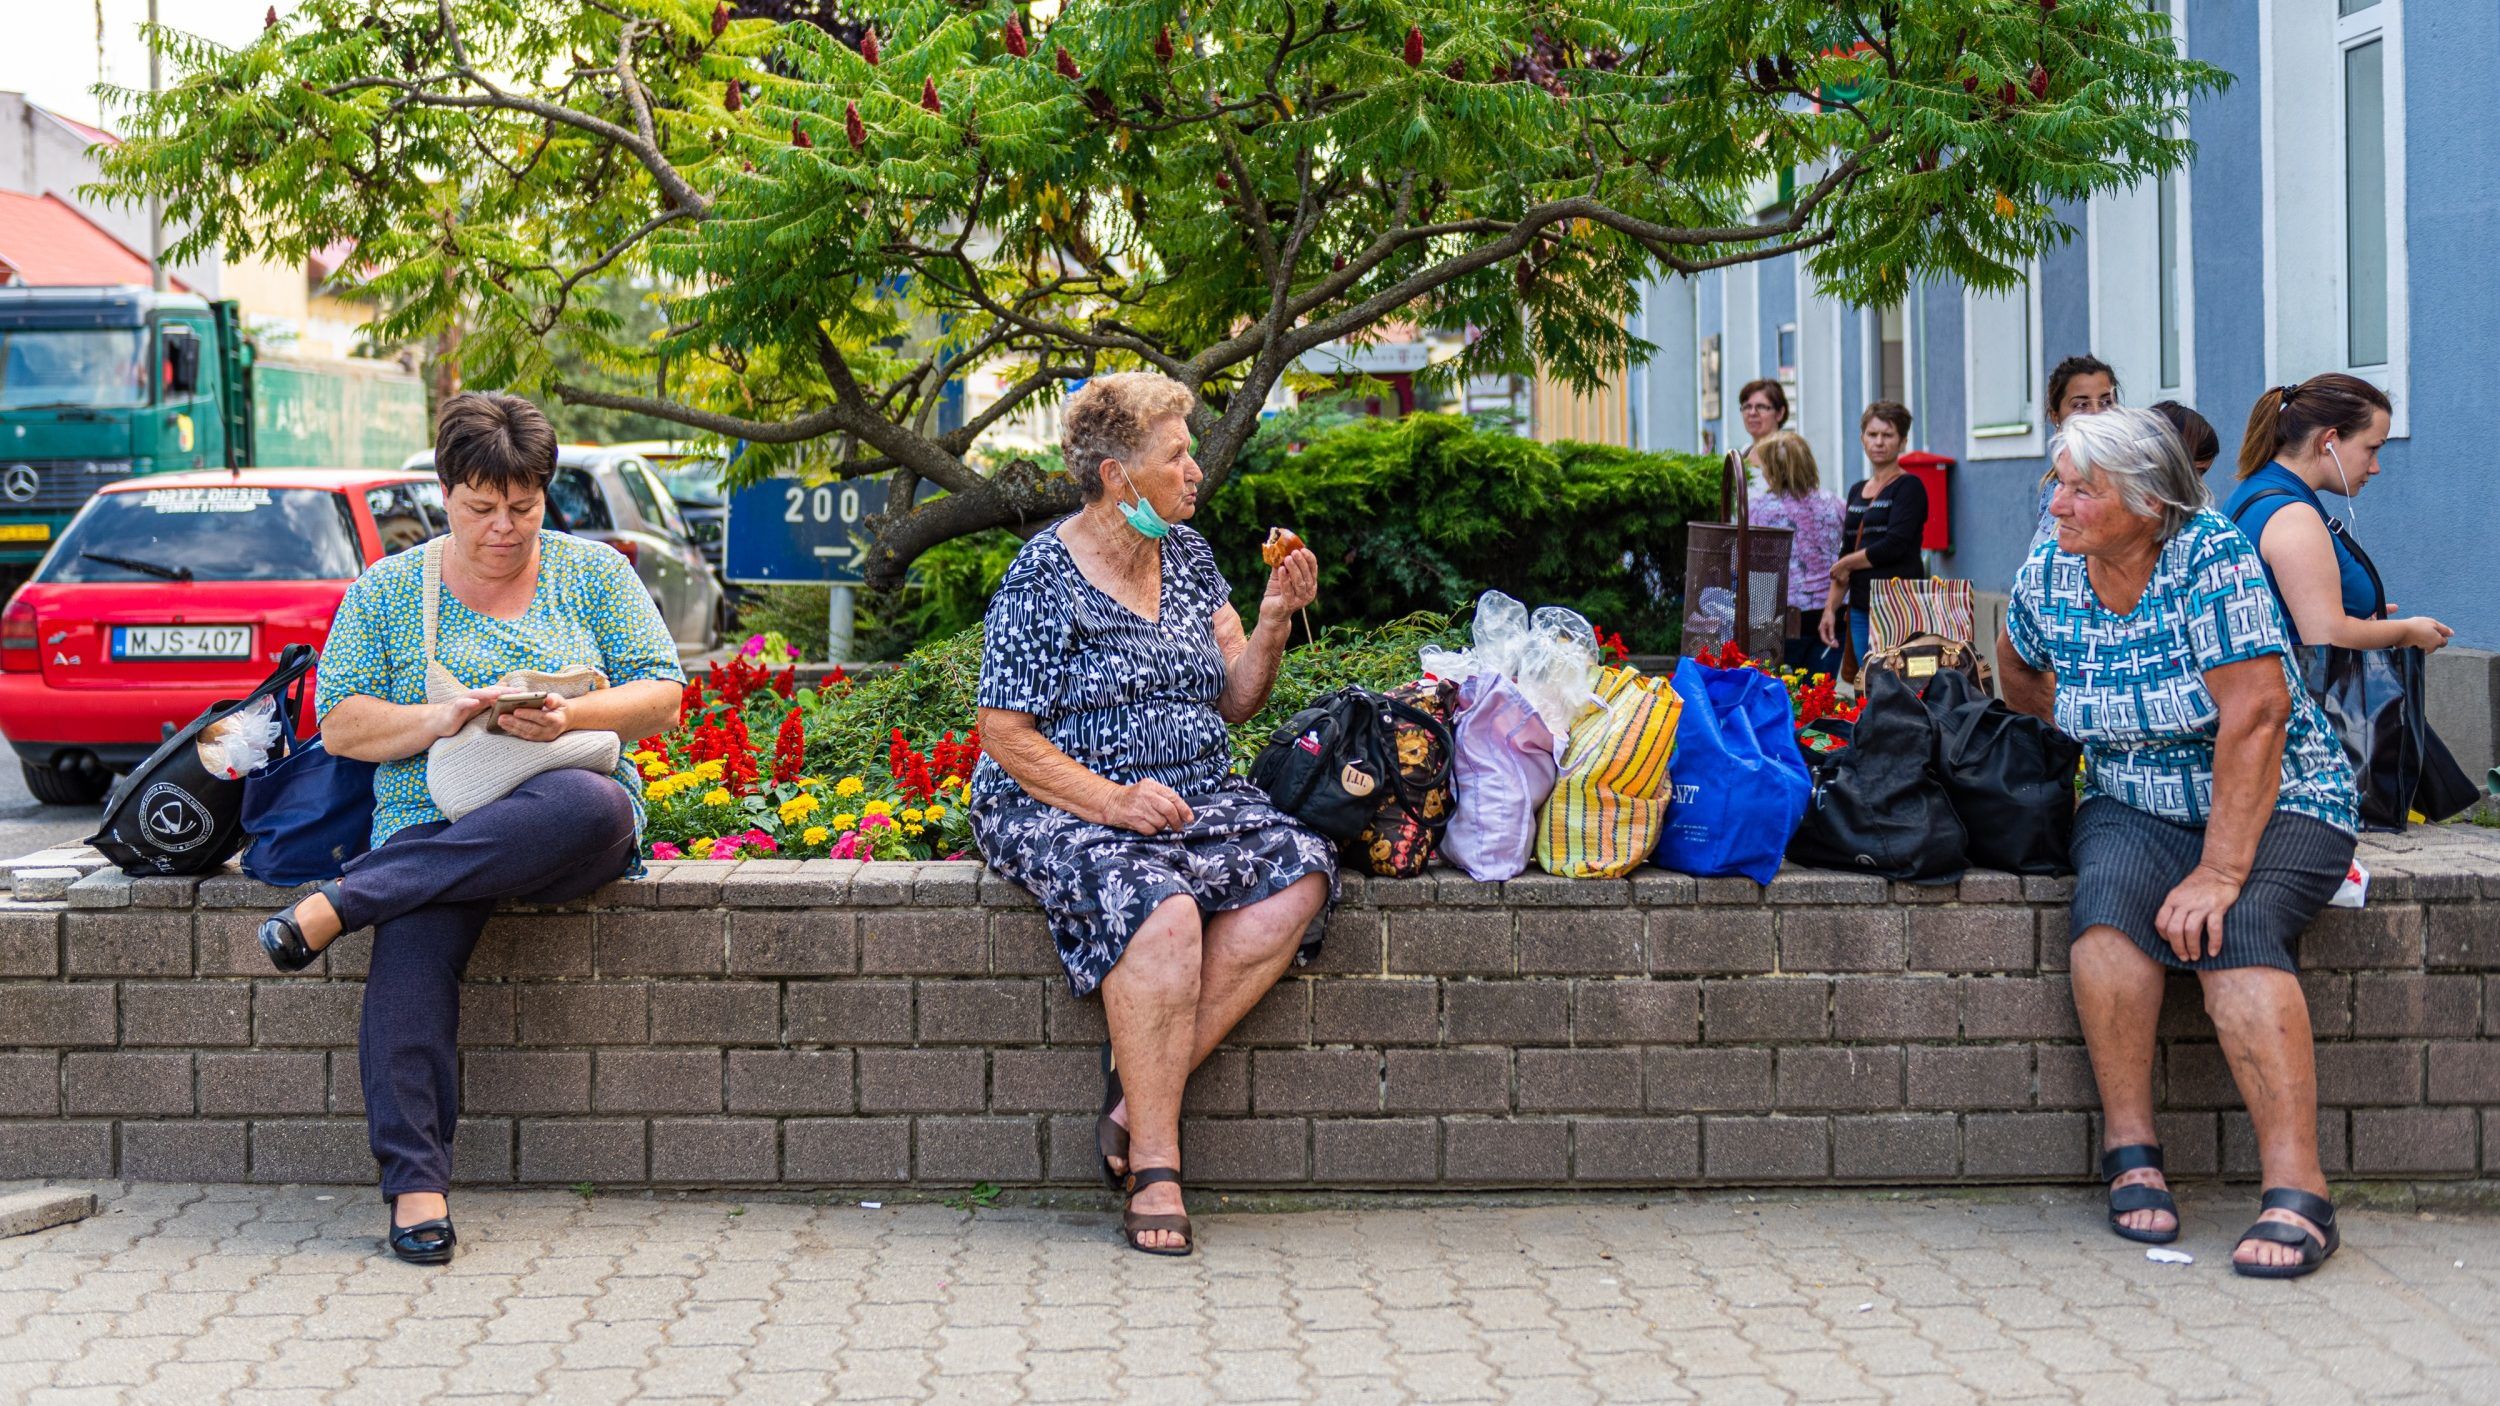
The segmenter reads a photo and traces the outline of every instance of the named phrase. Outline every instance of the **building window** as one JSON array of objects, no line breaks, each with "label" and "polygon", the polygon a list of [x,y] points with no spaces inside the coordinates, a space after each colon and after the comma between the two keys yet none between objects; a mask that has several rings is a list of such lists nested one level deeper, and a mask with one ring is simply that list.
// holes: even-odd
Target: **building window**
[{"label": "building window", "polygon": [[2042,351],[2036,265],[2015,288],[1999,293],[1966,292],[1964,306],[1966,404],[1968,408],[1969,457],[1976,459],[2033,457],[2042,452],[2040,411]]},{"label": "building window", "polygon": [[2163,390],[2176,391],[2184,384],[2180,305],[2182,274],[2180,248],[2179,173],[2173,172],[2158,178],[2156,193],[2157,211],[2159,335],[2159,383]]},{"label": "building window", "polygon": [[[2350,366],[2381,366],[2388,362],[2387,164],[2383,38],[2374,36],[2343,49],[2346,270],[2347,277],[2346,360]],[[2344,14],[2375,7],[2375,0],[2360,6],[2346,0]]]}]

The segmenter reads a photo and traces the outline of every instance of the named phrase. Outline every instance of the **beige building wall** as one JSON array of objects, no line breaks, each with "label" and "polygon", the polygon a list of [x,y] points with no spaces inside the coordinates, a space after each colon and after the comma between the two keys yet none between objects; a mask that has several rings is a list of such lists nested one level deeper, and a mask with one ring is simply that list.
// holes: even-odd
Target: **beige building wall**
[{"label": "beige building wall", "polygon": [[1630,408],[1624,383],[1618,378],[1592,393],[1583,393],[1541,371],[1533,382],[1533,438],[1545,443],[1568,440],[1625,447],[1630,446]]}]

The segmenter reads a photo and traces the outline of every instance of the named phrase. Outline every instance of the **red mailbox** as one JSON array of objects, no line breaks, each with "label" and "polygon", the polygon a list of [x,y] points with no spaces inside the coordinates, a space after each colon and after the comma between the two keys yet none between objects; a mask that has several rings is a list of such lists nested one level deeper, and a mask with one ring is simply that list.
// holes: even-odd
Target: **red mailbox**
[{"label": "red mailbox", "polygon": [[1924,451],[1913,451],[1901,454],[1899,462],[1903,469],[1922,483],[1928,496],[1929,508],[1921,545],[1923,550],[1948,552],[1952,551],[1951,510],[1951,474],[1956,461],[1948,457]]}]

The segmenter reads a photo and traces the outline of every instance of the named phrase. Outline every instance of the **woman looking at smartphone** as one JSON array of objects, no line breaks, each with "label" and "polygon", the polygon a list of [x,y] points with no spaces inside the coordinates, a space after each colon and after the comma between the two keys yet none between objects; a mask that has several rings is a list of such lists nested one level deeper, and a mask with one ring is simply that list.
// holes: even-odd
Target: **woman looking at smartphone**
[{"label": "woman looking at smartphone", "polygon": [[[358,1048],[371,1147],[380,1167],[391,1251],[410,1263],[446,1263],[456,1242],[446,1200],[459,1107],[457,1042],[459,983],[485,920],[500,902],[564,903],[640,868],[640,778],[622,757],[612,774],[572,768],[547,771],[450,822],[428,793],[428,750],[489,708],[500,731],[541,743],[584,729],[639,739],[673,723],[684,680],[672,639],[627,561],[610,547],[542,529],[547,487],[556,470],[556,436],[537,407],[514,396],[474,393],[452,397],[438,416],[435,464],[448,508],[448,538],[377,562],[345,594],[318,670],[322,744],[339,756],[378,763],[371,851],[346,863],[344,875],[262,925],[259,941],[281,972],[305,969],[343,932],[374,929]],[[506,695],[494,682],[518,671],[560,672],[587,665],[608,685],[578,697]],[[440,588],[430,652],[425,621],[425,558],[439,549]],[[469,691],[428,702],[428,652]]]}]

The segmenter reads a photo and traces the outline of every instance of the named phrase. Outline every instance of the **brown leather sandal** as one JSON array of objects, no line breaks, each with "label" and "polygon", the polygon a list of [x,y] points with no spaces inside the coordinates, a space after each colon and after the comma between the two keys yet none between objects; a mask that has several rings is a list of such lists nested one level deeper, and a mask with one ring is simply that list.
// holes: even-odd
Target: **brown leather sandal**
[{"label": "brown leather sandal", "polygon": [[[1129,1247],[1142,1253],[1164,1257],[1186,1257],[1194,1252],[1194,1237],[1190,1218],[1185,1214],[1140,1214],[1124,1209],[1122,1219],[1123,1233]],[[1132,1201],[1139,1190],[1148,1185],[1164,1183],[1180,1184],[1182,1175],[1170,1166],[1133,1169],[1126,1178],[1126,1193]],[[1142,1234],[1150,1231],[1178,1232],[1184,1239],[1178,1249],[1150,1248],[1141,1242]]]},{"label": "brown leather sandal", "polygon": [[1129,1154],[1129,1132],[1110,1115],[1124,1097],[1110,1042],[1106,1041],[1102,1047],[1100,1062],[1105,1082],[1103,1101],[1096,1125],[1097,1145],[1102,1172],[1107,1186],[1116,1192],[1122,1189],[1122,1172],[1114,1169],[1112,1161],[1115,1157],[1125,1164]]}]

